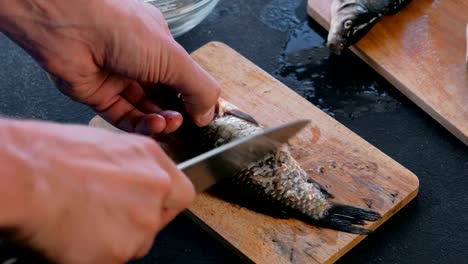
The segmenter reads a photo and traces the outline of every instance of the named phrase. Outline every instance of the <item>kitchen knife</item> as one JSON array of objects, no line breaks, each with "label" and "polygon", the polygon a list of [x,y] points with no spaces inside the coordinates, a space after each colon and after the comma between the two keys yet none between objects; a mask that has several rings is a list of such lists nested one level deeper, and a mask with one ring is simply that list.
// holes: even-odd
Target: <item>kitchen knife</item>
[{"label": "kitchen knife", "polygon": [[[307,120],[300,120],[271,128],[267,128],[263,132],[239,139],[233,141],[188,160],[178,164],[177,167],[180,169],[189,177],[198,193],[204,191],[221,180],[234,175],[238,170],[243,168],[253,162],[262,158],[270,152],[275,150],[282,144],[292,137],[310,122]],[[10,244],[4,243],[0,240],[0,263],[22,263],[27,262],[30,258],[34,259],[35,264],[39,258],[42,263],[49,263],[36,254],[29,255],[29,253],[26,249],[18,248]],[[186,213],[194,219],[197,219],[192,213],[186,210]]]},{"label": "kitchen knife", "polygon": [[178,164],[177,167],[185,173],[191,181],[194,186],[197,193],[202,192],[223,179],[232,176],[241,169],[258,160],[264,157],[269,153],[276,150],[282,144],[286,142],[307,125],[311,121],[307,120],[299,120],[279,126],[265,129],[264,131],[242,138],[237,139],[209,151],[193,158]]}]

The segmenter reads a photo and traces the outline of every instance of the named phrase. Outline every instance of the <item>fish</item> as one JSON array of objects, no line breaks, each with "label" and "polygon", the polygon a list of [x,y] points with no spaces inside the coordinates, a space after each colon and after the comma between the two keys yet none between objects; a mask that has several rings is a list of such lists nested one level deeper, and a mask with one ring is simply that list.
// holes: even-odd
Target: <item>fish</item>
[{"label": "fish", "polygon": [[[364,225],[366,221],[377,221],[382,217],[377,211],[333,202],[329,199],[334,198],[326,189],[311,178],[292,155],[287,144],[284,144],[261,159],[241,169],[232,177],[227,178],[224,183],[217,183],[216,185],[227,187],[227,189],[234,189],[237,196],[246,196],[247,200],[254,201],[264,207],[273,208],[279,215],[294,216],[305,219],[315,225],[355,234],[370,234],[370,230],[355,225]],[[264,128],[250,115],[242,111],[233,104],[221,98],[217,105],[214,118],[207,126],[201,127],[192,126],[186,143],[195,146],[192,150],[192,155],[200,154],[227,143],[233,140],[261,132]]]},{"label": "fish", "polygon": [[329,32],[327,38],[327,46],[331,52],[339,56],[344,49],[355,44],[371,30],[384,16],[393,15],[404,8],[412,0],[332,0],[330,15],[331,19]]}]

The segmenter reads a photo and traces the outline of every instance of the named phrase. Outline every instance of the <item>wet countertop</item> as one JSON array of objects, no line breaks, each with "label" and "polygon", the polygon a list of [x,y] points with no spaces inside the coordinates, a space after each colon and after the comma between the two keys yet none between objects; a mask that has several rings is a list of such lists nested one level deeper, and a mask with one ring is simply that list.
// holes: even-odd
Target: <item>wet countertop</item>
[{"label": "wet countertop", "polygon": [[[468,199],[465,192],[468,187],[468,150],[466,146],[348,50],[340,57],[331,55],[325,47],[326,32],[306,15],[306,0],[222,0],[207,19],[189,33],[178,38],[178,42],[190,52],[195,50],[210,41],[224,42],[347,127],[417,175],[420,181],[419,196],[338,261],[340,263],[461,263],[468,259]],[[27,55],[0,33],[0,114],[20,118],[33,118],[70,123],[87,123],[95,114],[88,108],[70,100],[52,87],[44,72]],[[145,258],[131,263],[242,263],[239,258],[181,214],[158,236],[150,253]],[[0,257],[13,249],[3,245],[0,249]]]}]

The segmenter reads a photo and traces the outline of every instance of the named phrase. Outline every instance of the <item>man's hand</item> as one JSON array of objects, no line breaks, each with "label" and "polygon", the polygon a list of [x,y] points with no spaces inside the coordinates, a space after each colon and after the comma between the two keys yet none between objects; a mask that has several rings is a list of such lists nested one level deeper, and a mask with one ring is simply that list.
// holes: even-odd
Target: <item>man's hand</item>
[{"label": "man's hand", "polygon": [[88,263],[124,263],[131,259],[144,256],[151,246],[156,234],[194,199],[194,189],[189,180],[181,173],[153,140],[143,136],[128,134],[122,135],[90,127],[71,125],[62,125],[29,121],[9,121],[0,119],[0,137],[2,141],[0,152],[0,179],[1,207],[0,227],[15,230],[14,239],[38,251],[55,263],[83,264]]},{"label": "man's hand", "polygon": [[82,0],[72,1],[50,0],[20,0],[14,1],[0,0],[0,27],[5,33],[33,56],[53,77],[61,91],[77,101],[87,104],[108,121],[117,127],[126,131],[148,134],[164,132],[172,132],[180,126],[183,117],[178,112],[162,109],[149,100],[145,92],[148,89],[157,89],[157,84],[164,84],[179,91],[183,97],[187,112],[199,126],[206,125],[212,118],[216,101],[220,93],[220,89],[216,81],[206,73],[172,37],[162,14],[157,8],[149,4],[134,0],[111,1],[107,0]]},{"label": "man's hand", "polygon": [[[155,235],[182,210],[189,206],[194,197],[194,189],[190,182],[153,140],[137,135],[118,135],[89,127],[0,120],[0,137],[2,145],[0,152],[0,210],[9,214],[0,214],[0,228],[11,227],[17,229],[16,238],[58,263],[122,263],[145,254],[152,243]],[[22,47],[50,74],[62,92],[77,101],[88,105],[108,121],[122,130],[144,134],[169,133],[177,129],[182,122],[182,114],[168,109],[162,109],[147,97],[147,91],[162,85],[171,87],[181,94],[187,114],[201,127],[211,121],[220,91],[218,84],[200,67],[172,37],[162,15],[156,7],[137,0],[78,0],[72,1],[50,0],[0,0],[0,30]]]}]

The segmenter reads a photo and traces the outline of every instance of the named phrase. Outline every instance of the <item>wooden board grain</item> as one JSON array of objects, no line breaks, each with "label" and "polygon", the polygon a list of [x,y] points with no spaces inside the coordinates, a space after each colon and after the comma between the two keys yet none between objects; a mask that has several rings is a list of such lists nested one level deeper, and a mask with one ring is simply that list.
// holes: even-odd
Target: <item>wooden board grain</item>
[{"label": "wooden board grain", "polygon": [[[254,116],[263,125],[267,127],[303,118],[310,119],[313,123],[290,142],[293,154],[314,179],[329,189],[336,197],[336,201],[363,207],[370,207],[380,212],[384,218],[367,226],[373,230],[383,223],[417,195],[419,184],[418,178],[412,173],[307,101],[227,46],[218,42],[211,42],[191,54],[198,63],[218,80],[222,86],[222,97]],[[256,263],[332,263],[343,255],[366,236],[324,229],[293,219],[277,219],[219,199],[206,193],[198,194],[194,204],[188,210],[195,220],[219,239],[247,258]],[[90,125],[100,127],[111,127],[98,117],[91,119]]]},{"label": "wooden board grain", "polygon": [[[355,45],[349,48],[357,55],[431,116],[445,127],[465,144],[468,144],[468,72],[464,56],[466,47],[465,29],[468,19],[468,0],[413,0],[405,8],[395,15],[385,17],[378,23]],[[308,14],[328,31],[330,26],[330,10],[331,0],[308,0]]]}]

